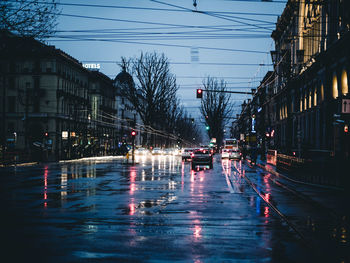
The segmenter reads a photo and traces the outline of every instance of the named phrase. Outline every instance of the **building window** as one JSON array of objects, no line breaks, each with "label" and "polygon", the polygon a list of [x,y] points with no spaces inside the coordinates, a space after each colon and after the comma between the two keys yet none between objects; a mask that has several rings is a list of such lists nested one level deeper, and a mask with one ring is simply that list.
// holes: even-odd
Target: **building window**
[{"label": "building window", "polygon": [[321,95],[320,100],[323,101],[324,99],[324,88],[323,84],[321,84],[320,91]]},{"label": "building window", "polygon": [[289,117],[288,116],[288,111],[286,103],[284,108],[285,110],[285,118]]},{"label": "building window", "polygon": [[317,106],[317,88],[314,89],[314,93],[313,96],[314,94],[313,99],[313,106]]},{"label": "building window", "polygon": [[344,69],[341,76],[341,87],[342,93],[344,96],[348,94],[348,79],[346,70]]},{"label": "building window", "polygon": [[333,75],[332,88],[332,96],[335,100],[338,96],[338,83],[336,74]]},{"label": "building window", "polygon": [[308,109],[309,108],[313,107],[312,106],[312,93],[310,90],[309,95]]}]

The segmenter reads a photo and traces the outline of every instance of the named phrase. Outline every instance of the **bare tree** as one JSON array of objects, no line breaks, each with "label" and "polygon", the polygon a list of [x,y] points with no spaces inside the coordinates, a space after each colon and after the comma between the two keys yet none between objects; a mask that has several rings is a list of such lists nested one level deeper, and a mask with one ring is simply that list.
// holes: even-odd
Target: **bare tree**
[{"label": "bare tree", "polygon": [[181,142],[183,146],[191,147],[194,145],[198,145],[201,140],[202,139],[198,128],[194,122],[192,122],[191,117],[185,112],[183,112],[182,116],[177,119],[176,124],[176,132],[178,136],[182,139],[182,142]]},{"label": "bare tree", "polygon": [[[176,93],[178,89],[175,76],[170,73],[169,64],[168,60],[164,54],[160,55],[154,52],[155,53],[141,53],[140,57],[130,61],[132,71],[132,75],[136,78],[135,85],[130,85],[122,90],[122,95],[126,97],[132,104],[135,108],[143,122],[144,125],[153,127],[158,129],[166,126],[165,118],[172,108],[171,104],[173,104],[176,99]],[[123,69],[128,68],[130,62],[123,57],[121,65]]]},{"label": "bare tree", "polygon": [[4,30],[4,29],[21,36],[28,36],[40,39],[54,34],[57,23],[57,19],[59,12],[57,5],[57,0],[10,0],[6,1],[0,0],[0,29]]},{"label": "bare tree", "polygon": [[207,130],[209,138],[216,138],[218,146],[220,147],[223,139],[224,131],[224,127],[229,117],[233,110],[233,105],[230,101],[230,94],[224,91],[227,91],[226,84],[223,79],[219,82],[216,78],[208,77],[204,81],[203,79],[204,93],[201,102],[200,110],[204,118],[206,124],[209,129]]}]

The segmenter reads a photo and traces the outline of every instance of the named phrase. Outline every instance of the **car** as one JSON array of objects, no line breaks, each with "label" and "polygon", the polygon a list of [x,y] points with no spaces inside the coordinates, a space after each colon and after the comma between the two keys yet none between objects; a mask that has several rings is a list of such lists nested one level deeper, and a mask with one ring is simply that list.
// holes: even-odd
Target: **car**
[{"label": "car", "polygon": [[198,166],[205,166],[212,170],[213,166],[213,156],[209,148],[201,148],[193,151],[193,152],[191,155],[191,161],[192,159],[191,166],[192,170],[193,170]]},{"label": "car", "polygon": [[150,152],[149,151],[149,150],[145,148],[141,148],[143,147],[139,148],[135,150],[135,154],[140,155],[145,155]]},{"label": "car", "polygon": [[228,159],[241,159],[241,154],[238,148],[229,149],[223,148],[221,154],[221,158],[223,159],[227,158]]},{"label": "car", "polygon": [[184,148],[183,150],[182,148],[181,154],[182,160],[186,160],[185,161],[189,159],[191,159],[191,155],[194,149],[190,148]]},{"label": "car", "polygon": [[230,154],[230,149],[222,149],[221,153],[221,157],[222,159],[229,158]]},{"label": "car", "polygon": [[235,148],[231,150],[229,155],[229,159],[233,159],[240,160],[241,158],[241,154],[239,150],[240,149]]},{"label": "car", "polygon": [[173,153],[173,155],[177,156],[181,155],[181,150],[177,148],[172,149],[174,150]]},{"label": "car", "polygon": [[174,149],[170,148],[166,148],[165,150],[164,148],[164,154],[169,155],[174,155]]},{"label": "car", "polygon": [[164,153],[162,149],[158,147],[156,147],[152,149],[152,155],[162,155]]}]

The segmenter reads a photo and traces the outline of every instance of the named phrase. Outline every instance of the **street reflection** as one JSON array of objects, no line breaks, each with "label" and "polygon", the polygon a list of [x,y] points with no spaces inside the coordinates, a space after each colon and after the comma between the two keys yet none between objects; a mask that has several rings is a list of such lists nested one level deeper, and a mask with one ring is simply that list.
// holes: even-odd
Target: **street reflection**
[{"label": "street reflection", "polygon": [[241,161],[232,161],[228,159],[222,159],[221,164],[222,162],[222,167],[225,175],[226,181],[230,191],[230,193],[242,193],[244,190],[244,185],[242,182],[243,178],[242,176],[242,172]]},{"label": "street reflection", "polygon": [[63,206],[66,200],[67,196],[67,190],[68,174],[68,170],[67,165],[63,165],[61,168],[61,206]]},{"label": "street reflection", "polygon": [[44,168],[44,202],[45,200],[44,205],[44,207],[47,208],[47,201],[48,197],[47,199],[48,182],[48,168],[47,164]]},{"label": "street reflection", "polygon": [[196,241],[200,241],[198,240],[202,237],[201,230],[202,232],[202,227],[200,225],[200,221],[197,219],[193,221],[194,227],[193,235]]},{"label": "street reflection", "polygon": [[[124,207],[124,213],[131,215],[135,215],[135,213],[146,215],[153,215],[152,207],[161,206],[165,203],[170,203],[177,199],[176,194],[169,193],[156,200],[141,200],[146,196],[143,191],[159,189],[163,190],[176,191],[179,183],[173,175],[178,174],[180,170],[178,165],[179,159],[173,156],[163,155],[147,155],[135,156],[136,164],[128,167],[125,171],[125,177],[128,182],[129,197],[128,202]],[[183,166],[182,169],[182,180],[181,178],[182,190],[185,180],[185,172]],[[146,182],[152,182],[151,184]]]},{"label": "street reflection", "polygon": [[184,179],[185,171],[185,167],[182,161],[181,172],[181,189],[183,192],[184,188]]},{"label": "street reflection", "polygon": [[135,169],[137,168],[133,167],[132,167],[130,171],[130,195],[133,195],[136,189],[135,178],[136,180],[136,171]]},{"label": "street reflection", "polygon": [[129,210],[129,215],[134,215],[135,213],[136,208],[135,207],[134,198],[132,198],[130,199]]}]

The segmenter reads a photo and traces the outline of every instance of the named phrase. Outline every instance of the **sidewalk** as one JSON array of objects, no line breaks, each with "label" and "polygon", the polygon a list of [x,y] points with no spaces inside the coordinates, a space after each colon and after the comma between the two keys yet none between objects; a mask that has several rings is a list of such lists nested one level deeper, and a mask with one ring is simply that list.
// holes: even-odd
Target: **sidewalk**
[{"label": "sidewalk", "polygon": [[[301,170],[289,173],[287,172],[282,172],[277,169],[275,165],[270,164],[265,160],[261,160],[260,154],[257,159],[256,164],[263,169],[277,176],[279,176],[293,182],[317,187],[333,189],[344,190],[345,185],[341,183],[339,179],[334,173],[329,176],[325,176],[321,174],[318,174],[315,172],[310,171],[310,169]],[[246,156],[250,163],[249,156]]]},{"label": "sidewalk", "polygon": [[[256,164],[259,167],[281,179],[282,180],[287,180],[292,186],[296,191],[322,205],[344,219],[349,225],[350,213],[350,208],[348,205],[350,201],[350,193],[346,187],[337,186],[322,184],[315,182],[304,181],[294,178],[288,174],[279,172],[274,165],[266,163],[266,161],[261,160],[259,155]],[[245,160],[251,163],[249,157]]]}]

